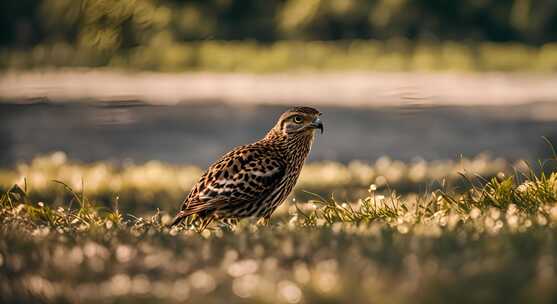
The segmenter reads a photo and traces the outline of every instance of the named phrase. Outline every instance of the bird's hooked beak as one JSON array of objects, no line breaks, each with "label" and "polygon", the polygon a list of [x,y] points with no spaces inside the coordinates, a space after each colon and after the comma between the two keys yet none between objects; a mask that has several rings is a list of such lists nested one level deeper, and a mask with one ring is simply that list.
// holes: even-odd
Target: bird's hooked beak
[{"label": "bird's hooked beak", "polygon": [[309,126],[315,129],[319,129],[321,132],[322,135],[324,131],[323,123],[319,117],[316,117]]}]

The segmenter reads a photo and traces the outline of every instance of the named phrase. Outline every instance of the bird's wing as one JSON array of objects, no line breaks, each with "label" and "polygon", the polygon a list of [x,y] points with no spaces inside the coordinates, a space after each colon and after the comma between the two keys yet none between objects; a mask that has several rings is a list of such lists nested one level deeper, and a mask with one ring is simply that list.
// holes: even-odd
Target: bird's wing
[{"label": "bird's wing", "polygon": [[176,218],[184,218],[190,215],[205,211],[211,211],[234,205],[240,205],[257,201],[274,189],[285,176],[286,163],[278,157],[269,155],[262,147],[245,146],[231,151],[211,166],[194,187],[182,205],[182,210]]}]

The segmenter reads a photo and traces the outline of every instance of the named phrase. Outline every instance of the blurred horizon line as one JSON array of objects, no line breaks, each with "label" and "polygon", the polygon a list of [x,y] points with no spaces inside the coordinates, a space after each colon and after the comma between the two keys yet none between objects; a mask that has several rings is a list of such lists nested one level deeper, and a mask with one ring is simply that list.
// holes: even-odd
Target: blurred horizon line
[{"label": "blurred horizon line", "polygon": [[8,71],[0,76],[0,103],[17,103],[21,104],[46,101],[51,103],[85,101],[112,103],[139,102],[156,105],[169,105],[207,103],[216,103],[246,105],[289,105],[293,102],[323,106],[364,107],[412,107],[443,106],[520,105],[532,103],[552,103],[557,101],[557,74],[510,73],[414,72],[372,72],[366,71],[275,73],[263,74],[200,72],[171,73],[157,72],[133,72],[117,70],[83,69],[61,69],[37,71]]}]

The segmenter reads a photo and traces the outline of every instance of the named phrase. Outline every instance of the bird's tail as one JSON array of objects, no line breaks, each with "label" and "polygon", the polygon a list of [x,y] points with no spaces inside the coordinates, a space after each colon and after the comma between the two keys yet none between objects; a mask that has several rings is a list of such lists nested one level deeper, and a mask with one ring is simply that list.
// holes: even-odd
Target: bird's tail
[{"label": "bird's tail", "polygon": [[222,202],[222,198],[218,198],[203,202],[198,200],[185,202],[185,207],[180,211],[178,213],[172,221],[169,227],[172,227],[181,223],[185,219],[190,216],[195,214],[202,219],[204,224],[207,218],[213,218],[209,216],[211,212],[215,210],[215,205]]},{"label": "bird's tail", "polygon": [[[170,228],[180,224],[181,222],[191,215],[196,214],[198,213],[195,213],[197,212],[181,210],[172,221],[170,225],[167,226],[170,227]],[[206,217],[200,217],[201,221],[199,226],[198,227],[198,232],[202,232],[215,218],[212,216],[208,216]]]},{"label": "bird's tail", "polygon": [[185,210],[183,210],[179,212],[178,213],[172,221],[168,226],[168,227],[172,227],[175,226],[179,224],[185,219],[189,216],[193,214],[194,212],[189,211]]}]

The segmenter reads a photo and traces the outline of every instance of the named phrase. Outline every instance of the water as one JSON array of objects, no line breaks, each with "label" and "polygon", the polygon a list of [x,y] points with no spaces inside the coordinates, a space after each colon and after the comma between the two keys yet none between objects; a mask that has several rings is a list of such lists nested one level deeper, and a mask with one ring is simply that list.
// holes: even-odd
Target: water
[{"label": "water", "polygon": [[[57,151],[65,151],[70,158],[86,162],[109,160],[116,162],[131,161],[139,163],[154,159],[172,163],[184,163],[205,166],[232,147],[254,141],[263,136],[286,106],[271,106],[225,105],[217,103],[184,104],[172,106],[159,106],[136,102],[47,103],[19,104],[5,102],[0,105],[0,166],[5,167],[30,159],[37,155]],[[483,152],[511,160],[547,158],[550,154],[550,149],[541,137],[545,136],[557,143],[557,105],[550,102],[524,105],[506,106],[374,108],[318,107],[324,114],[325,133],[318,136],[310,157],[313,161],[326,160],[345,162],[355,159],[373,161],[383,155],[406,161],[419,157],[427,160],[444,159],[455,159],[461,156],[474,156]]]}]

